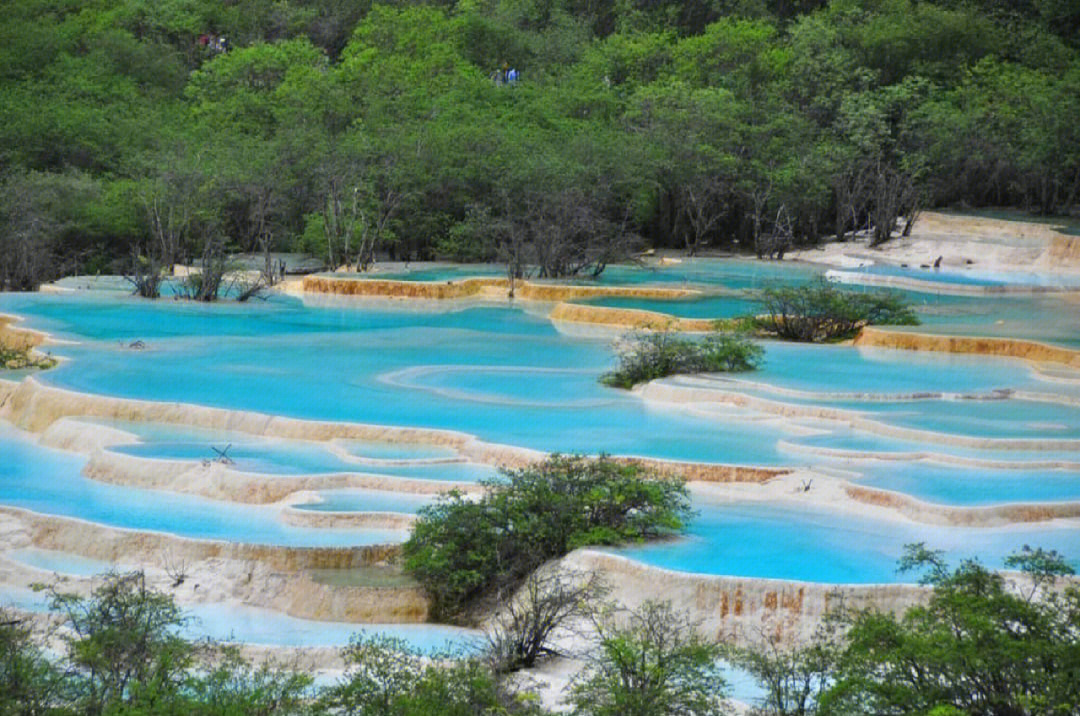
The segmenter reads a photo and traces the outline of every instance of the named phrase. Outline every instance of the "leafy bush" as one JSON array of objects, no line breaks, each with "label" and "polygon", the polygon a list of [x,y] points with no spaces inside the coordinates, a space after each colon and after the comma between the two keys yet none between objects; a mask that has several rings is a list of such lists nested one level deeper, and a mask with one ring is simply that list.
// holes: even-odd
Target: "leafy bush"
[{"label": "leafy bush", "polygon": [[723,697],[726,684],[718,668],[722,647],[699,638],[693,624],[683,615],[673,610],[670,603],[647,602],[620,621],[612,614],[596,623],[600,647],[589,659],[585,669],[572,684],[570,700],[574,716],[667,716],[671,714],[690,716],[710,716],[723,713]]},{"label": "leafy bush", "polygon": [[56,366],[56,360],[49,356],[42,356],[35,354],[30,348],[10,348],[0,345],[0,369],[23,369],[27,368],[48,369]]},{"label": "leafy bush", "polygon": [[421,509],[420,517],[404,547],[405,568],[419,580],[433,601],[433,617],[444,618],[458,617],[469,602],[516,587],[531,572],[549,560],[585,545],[610,545],[659,537],[681,531],[690,513],[688,493],[682,481],[657,478],[636,466],[619,464],[603,456],[598,459],[554,455],[538,465],[505,472],[506,480],[485,481],[486,492],[480,499],[472,499],[455,490],[442,496],[436,504]]},{"label": "leafy bush", "polygon": [[150,588],[142,572],[106,575],[88,598],[49,589],[51,610],[64,619],[66,627],[56,642],[67,647],[52,657],[29,638],[29,629],[14,619],[0,618],[0,714],[192,714],[196,716],[230,716],[255,713],[278,716],[308,713],[310,676],[271,665],[253,666],[241,656],[239,649],[210,642],[191,643],[178,632],[189,620],[170,595]]},{"label": "leafy bush", "polygon": [[343,653],[347,669],[344,681],[324,692],[321,707],[313,713],[358,714],[365,716],[477,716],[539,713],[535,706],[505,690],[489,667],[479,658],[434,660],[418,653],[404,640],[378,635],[367,637],[356,635]]},{"label": "leafy bush", "polygon": [[744,337],[723,333],[713,334],[699,340],[683,337],[671,332],[658,332],[633,334],[620,352],[619,365],[614,371],[602,375],[600,379],[605,385],[628,389],[639,383],[671,375],[706,372],[742,372],[754,370],[760,365],[765,351]]},{"label": "leafy bush", "polygon": [[950,571],[939,554],[913,544],[900,567],[926,569],[923,581],[934,589],[927,604],[909,608],[901,617],[873,610],[851,614],[846,646],[833,679],[834,686],[821,700],[822,710],[829,713],[862,713],[891,714],[938,713],[1041,715],[1048,716],[1075,714],[1080,700],[1080,592],[1074,580],[1060,586],[1058,579],[1074,572],[1056,553],[1026,548],[1005,561],[1008,567],[1020,569],[1024,577],[1015,581],[970,560]]},{"label": "leafy bush", "polygon": [[799,714],[838,716],[853,714],[956,716],[961,714],[1033,716],[1060,716],[1075,714],[1080,697],[1080,591],[1070,568],[1057,552],[1026,548],[1005,560],[1006,567],[1020,570],[1020,576],[993,572],[971,559],[950,570],[940,554],[919,544],[909,545],[899,570],[922,570],[922,583],[932,588],[927,600],[899,614],[874,608],[843,609],[831,614],[810,643],[791,646],[769,636],[763,646],[729,650],[729,658],[755,676],[767,692],[760,713],[788,716]]},{"label": "leafy bush", "polygon": [[897,293],[885,291],[863,292],[839,289],[823,280],[809,285],[770,287],[762,290],[759,297],[764,309],[760,315],[746,318],[745,325],[752,330],[773,334],[788,340],[811,342],[836,340],[852,337],[863,325],[918,325],[919,320],[908,302]]}]

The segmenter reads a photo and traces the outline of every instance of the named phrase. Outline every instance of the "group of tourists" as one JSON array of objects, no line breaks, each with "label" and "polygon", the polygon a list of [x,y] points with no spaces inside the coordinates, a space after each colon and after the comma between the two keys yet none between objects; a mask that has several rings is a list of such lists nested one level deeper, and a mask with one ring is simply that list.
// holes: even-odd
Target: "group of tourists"
[{"label": "group of tourists", "polygon": [[507,62],[503,62],[502,67],[496,70],[488,77],[497,84],[507,84],[516,83],[519,79],[519,72],[514,68],[510,67]]},{"label": "group of tourists", "polygon": [[214,34],[203,34],[198,37],[197,43],[201,47],[215,53],[221,53],[229,50],[229,46],[227,38]]}]

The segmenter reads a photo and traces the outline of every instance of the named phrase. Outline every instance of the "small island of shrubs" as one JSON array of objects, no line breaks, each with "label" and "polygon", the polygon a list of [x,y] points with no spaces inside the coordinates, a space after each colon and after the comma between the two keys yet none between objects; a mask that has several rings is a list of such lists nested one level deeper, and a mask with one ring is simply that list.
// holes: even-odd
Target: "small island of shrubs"
[{"label": "small island of shrubs", "polygon": [[615,370],[601,375],[600,381],[608,386],[629,389],[640,383],[677,374],[754,371],[761,366],[765,351],[746,336],[770,337],[799,342],[826,342],[850,339],[865,325],[919,325],[919,320],[910,304],[899,293],[884,291],[863,292],[838,288],[824,281],[798,286],[771,286],[756,294],[764,309],[756,315],[746,316],[726,324],[718,320],[717,327],[735,327],[735,332],[719,332],[700,338],[682,336],[673,331],[637,332],[624,339],[619,352],[619,363]]},{"label": "small island of shrubs", "polygon": [[865,325],[919,325],[919,320],[909,302],[900,293],[887,291],[858,291],[839,288],[821,279],[816,282],[799,286],[773,286],[763,289],[758,296],[764,309],[756,315],[741,319],[743,328],[758,335],[773,336],[785,340],[803,342],[828,342],[852,338]]},{"label": "small island of shrubs", "polygon": [[0,369],[14,370],[33,369],[46,370],[56,366],[57,360],[49,356],[37,355],[33,350],[25,348],[11,348],[0,344]]},{"label": "small island of shrubs", "polygon": [[756,370],[763,360],[765,350],[743,336],[726,333],[712,334],[700,339],[684,337],[672,332],[636,333],[629,337],[619,355],[619,365],[615,370],[601,376],[600,381],[609,386],[628,389],[639,383],[676,374],[712,372],[742,372]]},{"label": "small island of shrubs", "polygon": [[484,495],[474,499],[456,490],[445,494],[434,504],[421,509],[419,519],[403,549],[405,569],[421,583],[431,599],[434,619],[462,621],[464,611],[500,594],[513,592],[527,576],[545,563],[582,546],[614,545],[663,537],[681,532],[691,514],[688,492],[682,480],[664,479],[637,465],[620,463],[610,458],[553,455],[540,464],[504,472],[504,478],[484,482]]}]

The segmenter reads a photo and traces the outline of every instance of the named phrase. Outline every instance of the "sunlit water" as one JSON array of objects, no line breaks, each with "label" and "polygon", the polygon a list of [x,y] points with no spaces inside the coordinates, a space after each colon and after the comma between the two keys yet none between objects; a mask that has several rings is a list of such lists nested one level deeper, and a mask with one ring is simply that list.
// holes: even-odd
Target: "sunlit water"
[{"label": "sunlit water", "polygon": [[[776,411],[737,410],[699,395],[700,404],[659,405],[599,384],[596,378],[615,364],[609,338],[564,336],[542,316],[504,305],[329,302],[275,298],[242,306],[138,301],[113,292],[56,296],[0,296],[0,311],[25,315],[29,324],[78,343],[49,349],[72,360],[38,379],[79,391],[161,401],[175,401],[304,418],[456,430],[493,442],[551,451],[625,454],[708,462],[835,467],[838,460],[815,449],[876,453],[933,452],[956,458],[1012,461],[1069,460],[1080,456],[1080,411],[1069,402],[955,399],[1014,390],[1078,397],[1077,386],[1045,380],[1019,360],[841,347],[767,343],[764,367],[741,382],[703,381],[698,387],[738,393],[804,408],[838,409],[895,429],[934,431],[935,440],[919,441],[827,422],[815,425],[824,435],[806,436],[799,419],[779,418]],[[854,583],[897,581],[893,567],[906,542],[925,541],[957,557],[976,554],[995,567],[1010,552],[1029,542],[1080,556],[1080,529],[1057,524],[998,529],[948,529],[854,519],[825,510],[759,505],[703,505],[687,539],[624,552],[653,564],[696,572]],[[15,459],[0,469],[3,503],[110,524],[194,536],[283,544],[354,544],[401,539],[402,534],[376,530],[307,530],[279,524],[270,510],[93,483],[78,476],[83,458],[34,446],[9,430],[0,437]],[[194,434],[162,426],[134,430],[144,442],[112,448],[132,455],[190,460],[210,459],[227,446],[236,468],[273,475],[364,471],[411,478],[472,481],[497,475],[492,467],[459,462],[445,448],[340,442],[336,447],[225,434]],[[1076,470],[1018,466],[1008,469],[922,462],[864,461],[842,465],[864,484],[905,492],[922,499],[958,506],[1080,498]],[[792,284],[813,280],[821,269],[789,264],[695,260],[657,271],[613,266],[599,282],[700,286],[729,292],[689,302],[602,299],[601,304],[699,315],[740,315],[754,303],[730,292],[760,288],[776,278]],[[928,330],[1011,333],[1063,343],[1078,341],[1074,318],[1058,297],[965,298],[911,292]],[[329,490],[302,509],[413,512],[431,498]],[[950,443],[949,436],[1020,441],[1056,440],[1059,446],[1045,450],[1019,444],[984,450]],[[455,280],[470,270],[452,267],[411,273],[410,280]],[[29,465],[53,477],[45,487],[29,477]],[[915,401],[899,397],[919,392],[935,394]]]}]

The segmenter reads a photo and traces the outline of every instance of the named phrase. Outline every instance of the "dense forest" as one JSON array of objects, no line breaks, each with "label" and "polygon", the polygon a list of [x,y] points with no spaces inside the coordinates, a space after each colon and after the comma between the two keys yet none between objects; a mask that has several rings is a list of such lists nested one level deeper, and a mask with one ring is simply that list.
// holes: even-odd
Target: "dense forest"
[{"label": "dense forest", "polygon": [[319,256],[331,266],[369,264],[377,253],[403,259],[499,260],[553,277],[593,272],[639,246],[734,249],[775,257],[790,247],[866,229],[880,242],[928,206],[1015,206],[1039,213],[1065,212],[1077,204],[1080,182],[1080,6],[1070,0],[475,0],[373,3],[358,0],[9,0],[0,33],[0,288],[29,289],[64,272],[157,274],[174,262],[205,263],[234,252],[300,251]]}]

